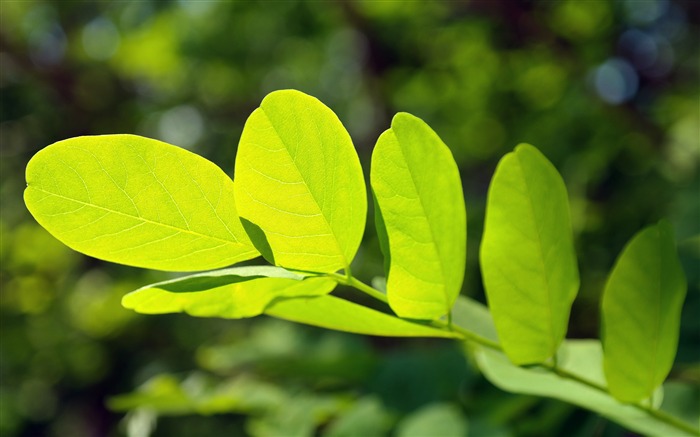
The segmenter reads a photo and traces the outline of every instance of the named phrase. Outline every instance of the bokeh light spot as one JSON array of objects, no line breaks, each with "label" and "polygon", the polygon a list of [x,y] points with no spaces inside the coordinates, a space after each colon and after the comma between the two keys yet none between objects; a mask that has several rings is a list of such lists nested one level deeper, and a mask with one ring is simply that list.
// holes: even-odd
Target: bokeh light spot
[{"label": "bokeh light spot", "polygon": [[203,118],[197,109],[189,105],[182,105],[173,108],[163,113],[160,118],[158,125],[159,136],[163,141],[186,148],[192,148],[202,137],[204,126]]},{"label": "bokeh light spot", "polygon": [[625,102],[631,99],[636,93],[638,89],[639,81],[638,75],[634,69],[627,61],[617,58],[613,58],[608,60],[598,67],[593,74],[593,78],[595,90],[601,99],[610,104],[617,105]]},{"label": "bokeh light spot", "polygon": [[109,59],[115,54],[120,44],[120,37],[119,32],[112,21],[104,17],[99,17],[87,24],[84,28],[82,34],[82,41],[83,47],[87,55],[93,59],[100,61]]}]

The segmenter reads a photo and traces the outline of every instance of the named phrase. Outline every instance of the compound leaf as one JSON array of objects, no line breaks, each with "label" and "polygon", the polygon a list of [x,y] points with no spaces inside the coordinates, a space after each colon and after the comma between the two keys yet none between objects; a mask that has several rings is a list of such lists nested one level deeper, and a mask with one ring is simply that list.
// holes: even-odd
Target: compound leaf
[{"label": "compound leaf", "polygon": [[489,189],[483,238],[480,251],[481,268],[487,297],[504,351],[514,364],[540,363],[553,356],[565,336],[571,306],[579,287],[579,278],[573,242],[567,193],[563,180],[551,163],[535,148],[529,145],[520,145],[512,152],[503,157],[498,165]]},{"label": "compound leaf", "polygon": [[238,149],[235,167],[235,189],[238,208],[254,243],[271,263],[294,269],[327,272],[348,268],[359,246],[365,227],[367,204],[364,180],[359,160],[349,135],[335,114],[327,107],[315,98],[295,90],[284,90],[270,93],[246,121]]},{"label": "compound leaf", "polygon": [[449,149],[425,122],[407,113],[399,113],[393,119],[391,128],[379,137],[372,156],[371,183],[375,199],[378,229],[383,252],[388,261],[387,294],[390,306],[398,316],[417,319],[435,319],[447,313],[460,292],[464,274],[466,255],[466,214],[459,171]]},{"label": "compound leaf", "polygon": [[278,299],[265,309],[265,313],[271,316],[300,323],[331,329],[366,335],[401,337],[430,337],[461,338],[459,334],[434,328],[395,317],[330,295],[324,296],[287,299]]},{"label": "compound leaf", "polygon": [[623,401],[634,402],[650,396],[654,389],[662,383],[671,369],[676,353],[679,334],[681,310],[686,291],[686,281],[676,252],[672,229],[668,222],[662,221],[657,225],[648,227],[637,234],[628,244],[618,258],[606,285],[602,301],[602,337],[605,354],[604,367],[612,395]]},{"label": "compound leaf", "polygon": [[24,195],[27,207],[37,221],[58,239],[75,250],[100,259],[133,266],[170,271],[188,271],[218,268],[258,256],[242,226],[236,210],[232,180],[215,164],[186,150],[155,140],[132,135],[104,135],[73,138],[55,143],[38,152],[28,163],[26,172],[27,188]]},{"label": "compound leaf", "polygon": [[[260,315],[273,300],[280,297],[317,296],[330,293],[337,283],[329,278],[303,278],[280,269],[276,272],[264,272],[264,267],[229,269],[220,275],[202,274],[145,286],[124,296],[122,300],[123,306],[143,314],[159,314],[183,312],[196,317],[245,318]],[[261,273],[268,273],[265,278]]]}]

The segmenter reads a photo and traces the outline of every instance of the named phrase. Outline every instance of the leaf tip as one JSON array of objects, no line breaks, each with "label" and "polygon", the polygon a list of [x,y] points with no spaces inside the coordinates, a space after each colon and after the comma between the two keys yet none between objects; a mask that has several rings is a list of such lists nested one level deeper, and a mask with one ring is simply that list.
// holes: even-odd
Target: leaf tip
[{"label": "leaf tip", "polygon": [[540,150],[536,147],[528,143],[520,143],[514,148],[514,152],[517,154],[528,153],[540,155],[544,156]]}]

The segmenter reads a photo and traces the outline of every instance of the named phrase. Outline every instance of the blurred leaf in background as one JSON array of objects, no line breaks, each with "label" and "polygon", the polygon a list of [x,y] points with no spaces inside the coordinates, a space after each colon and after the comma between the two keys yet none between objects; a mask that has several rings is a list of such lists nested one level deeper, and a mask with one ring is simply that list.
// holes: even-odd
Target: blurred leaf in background
[{"label": "blurred leaf in background", "polygon": [[[190,149],[213,161],[232,177],[235,151],[245,120],[269,91],[292,88],[314,95],[335,111],[352,137],[367,177],[371,148],[396,112],[408,111],[426,121],[449,146],[458,163],[469,213],[467,265],[462,293],[484,299],[477,263],[487,186],[499,158],[521,141],[536,145],[562,173],[569,193],[582,288],[573,307],[568,337],[597,337],[599,297],[614,259],[635,232],[665,216],[672,222],[690,289],[683,311],[679,351],[669,382],[700,384],[697,365],[700,355],[700,209],[700,122],[697,37],[700,25],[700,3],[680,0],[389,2],[235,2],[157,1],[80,3],[37,1],[2,1],[0,15],[0,436],[218,435],[224,430],[231,435],[274,433],[281,429],[335,435],[406,433],[437,417],[443,425],[475,435],[624,435],[625,430],[597,416],[558,401],[505,393],[481,379],[456,345],[446,340],[384,339],[337,334],[267,319],[238,321],[190,318],[185,315],[140,316],[119,306],[121,296],[148,283],[171,279],[173,275],[103,263],[69,251],[31,219],[22,202],[24,169],[31,156],[46,145],[72,136],[121,133],[144,135]],[[132,392],[142,397],[158,386],[186,396],[181,416],[159,416],[158,409],[137,409],[125,415],[108,409],[108,398]],[[231,412],[240,387],[257,387],[264,401],[290,395],[304,414],[270,407],[264,415],[238,409],[235,414],[191,415],[206,404],[209,413]],[[383,275],[383,262],[371,219],[353,267],[353,274],[366,280]],[[698,389],[666,390],[681,405],[697,406]]]}]

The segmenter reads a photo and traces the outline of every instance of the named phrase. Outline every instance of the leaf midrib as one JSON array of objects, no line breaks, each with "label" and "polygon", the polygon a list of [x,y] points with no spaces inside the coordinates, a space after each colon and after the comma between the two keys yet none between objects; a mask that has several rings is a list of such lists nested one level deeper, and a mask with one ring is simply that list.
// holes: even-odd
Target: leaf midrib
[{"label": "leaf midrib", "polygon": [[556,338],[554,330],[551,289],[549,281],[548,269],[546,267],[541,234],[537,222],[534,206],[532,200],[530,188],[526,174],[520,158],[516,153],[518,166],[520,169],[526,190],[527,194],[526,197],[537,237],[537,243],[539,255],[539,259],[542,265],[542,269],[545,280],[547,303],[546,307],[547,309],[550,332],[551,346],[556,345]]},{"label": "leaf midrib", "polygon": [[108,208],[98,205],[92,203],[86,202],[59,194],[29,185],[28,188],[34,190],[53,196],[80,204],[86,206],[105,211],[110,213],[127,217],[154,225],[178,231],[182,233],[191,234],[199,237],[203,237],[238,246],[242,246],[241,242],[224,239],[215,236],[197,232],[187,229],[178,227],[165,223],[145,218],[142,216],[137,216]]},{"label": "leaf midrib", "polygon": [[442,286],[445,303],[449,302],[449,297],[447,291],[447,284],[445,280],[445,276],[444,267],[441,254],[437,247],[434,228],[432,221],[428,219],[428,215],[420,192],[410,165],[409,165],[403,150],[401,144],[397,131],[392,128],[392,130],[397,141],[399,152],[401,156],[406,164],[406,169],[411,179],[411,182],[418,199],[422,211],[430,231],[431,243],[439,260],[439,271],[443,286]]},{"label": "leaf midrib", "polygon": [[[349,263],[344,252],[340,246],[339,239],[325,214],[320,206],[319,202],[314,193],[311,189],[304,175],[300,170],[294,158],[290,152],[288,142],[284,139],[279,130],[275,125],[272,119],[261,104],[260,109],[265,117],[268,121],[282,144],[286,153],[290,159],[293,165],[292,166],[299,176],[302,181],[305,188],[307,190],[319,212],[330,233],[333,237],[332,239],[335,244],[339,254],[343,261],[343,264],[346,270],[349,268]],[[319,140],[323,143],[322,137],[319,131]],[[298,122],[297,117],[294,117],[295,122]],[[304,108],[308,110],[308,106]],[[311,119],[315,121],[314,117]],[[299,129],[297,129],[298,134]]]},{"label": "leaf midrib", "polygon": [[658,227],[655,231],[657,239],[658,249],[656,258],[658,262],[658,272],[655,292],[657,299],[656,311],[654,313],[654,324],[655,328],[652,346],[652,368],[650,374],[651,380],[648,382],[653,394],[657,370],[657,363],[660,331],[661,319],[660,314],[662,310],[662,287],[663,261],[660,254],[663,254],[663,245],[661,231]]}]

